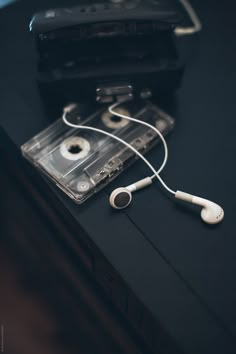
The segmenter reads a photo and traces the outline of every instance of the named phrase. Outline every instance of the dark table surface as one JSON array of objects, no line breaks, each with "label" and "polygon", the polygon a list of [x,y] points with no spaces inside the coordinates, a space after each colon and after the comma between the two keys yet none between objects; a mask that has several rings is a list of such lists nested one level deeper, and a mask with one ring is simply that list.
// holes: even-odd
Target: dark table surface
[{"label": "dark table surface", "polygon": [[[65,206],[104,253],[113,265],[140,296],[156,314],[164,328],[178,340],[186,351],[190,352],[192,343],[198,335],[198,353],[204,352],[205,348],[213,343],[222,353],[225,343],[231,343],[234,347],[236,339],[236,271],[235,188],[236,172],[235,163],[236,143],[235,135],[236,127],[236,66],[236,35],[235,5],[233,0],[227,0],[222,3],[212,0],[193,2],[203,22],[203,30],[196,41],[195,50],[189,61],[182,86],[176,96],[175,108],[169,108],[176,118],[176,129],[168,140],[170,156],[163,176],[168,184],[174,188],[210,199],[222,205],[225,211],[225,219],[222,224],[210,228],[201,222],[199,210],[170,201],[160,190],[158,183],[146,190],[135,195],[132,206],[123,212],[115,213],[108,205],[108,193],[116,187],[128,184],[147,175],[147,168],[140,162],[131,167],[128,172],[117,179],[106,189],[79,207],[63,196],[60,192],[56,192]],[[19,146],[48,125],[50,121],[43,110],[36,87],[35,78],[35,51],[32,40],[28,32],[28,24],[33,11],[50,6],[47,1],[36,2],[24,0],[0,11],[0,122],[13,141]],[[156,148],[148,156],[153,163],[158,165],[162,155],[162,148]],[[143,265],[134,272],[141,259]],[[122,253],[124,262],[119,262]],[[127,269],[134,275],[130,278]],[[60,2],[50,1],[52,5]],[[232,352],[229,347],[225,352]],[[158,297],[154,296],[158,291]]]}]

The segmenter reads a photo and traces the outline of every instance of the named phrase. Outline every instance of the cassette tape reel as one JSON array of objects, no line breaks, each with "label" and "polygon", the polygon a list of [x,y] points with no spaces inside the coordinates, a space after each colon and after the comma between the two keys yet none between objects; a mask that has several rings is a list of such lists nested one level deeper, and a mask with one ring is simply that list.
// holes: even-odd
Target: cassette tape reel
[{"label": "cassette tape reel", "polygon": [[[60,188],[70,197],[75,201],[80,204],[107,185],[131,164],[136,160],[136,154],[124,145],[111,138],[99,133],[67,127],[60,118],[59,120],[34,137],[28,142],[21,147],[23,155],[43,172]],[[125,119],[112,116],[108,111],[106,107],[101,107],[93,112],[79,114],[78,105],[73,105],[69,119],[75,123],[79,124],[93,126],[111,132],[129,143],[143,154],[150,150],[160,139],[153,130],[145,126],[131,122]],[[148,102],[136,102],[132,101],[124,104],[119,107],[119,112],[125,115],[129,115],[145,121],[157,127],[164,135],[171,131],[174,125],[174,121],[171,117],[154,105]]]},{"label": "cassette tape reel", "polygon": [[[108,128],[113,130],[115,129],[119,129],[127,126],[130,122],[127,120],[123,118],[116,116],[112,115],[108,110],[104,112],[101,117],[102,123]],[[127,110],[121,107],[117,107],[116,109],[117,113],[129,116],[130,114],[131,113]]]}]

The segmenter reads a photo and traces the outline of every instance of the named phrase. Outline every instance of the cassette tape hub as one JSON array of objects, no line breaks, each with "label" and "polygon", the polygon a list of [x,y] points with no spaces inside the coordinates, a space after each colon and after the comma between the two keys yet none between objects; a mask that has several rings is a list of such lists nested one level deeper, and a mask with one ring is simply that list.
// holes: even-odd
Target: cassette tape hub
[{"label": "cassette tape hub", "polygon": [[[107,185],[131,164],[137,159],[136,154],[127,147],[113,139],[102,134],[85,130],[80,130],[66,126],[61,119],[59,119],[43,131],[34,137],[28,142],[22,146],[22,152],[25,157],[53,180],[56,185],[60,188],[71,198],[76,202],[80,204]],[[76,124],[87,125],[102,129],[115,135],[129,143],[136,149],[143,154],[149,151],[160,139],[153,130],[145,126],[117,117],[111,115],[105,106],[100,106],[92,113],[83,113],[78,116],[79,109],[79,105],[74,105],[72,110],[68,113],[70,121]],[[148,122],[158,128],[164,135],[171,131],[174,125],[174,120],[156,106],[149,102],[139,101],[133,101],[123,104],[119,107],[120,113],[127,114]]]}]

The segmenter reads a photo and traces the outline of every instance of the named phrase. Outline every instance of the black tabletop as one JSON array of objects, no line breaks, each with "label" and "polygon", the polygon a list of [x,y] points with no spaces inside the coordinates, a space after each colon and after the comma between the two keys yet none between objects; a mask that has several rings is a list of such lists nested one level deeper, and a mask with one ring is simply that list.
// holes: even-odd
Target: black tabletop
[{"label": "black tabletop", "polygon": [[[76,205],[59,191],[54,191],[65,206],[103,252],[109,260],[158,318],[163,326],[181,345],[186,352],[206,353],[217,352],[231,353],[236,345],[236,281],[235,200],[234,202],[236,173],[235,163],[236,143],[235,135],[236,127],[236,67],[236,43],[235,38],[236,30],[234,0],[219,2],[209,0],[200,2],[193,1],[203,23],[203,29],[198,38],[194,38],[195,46],[187,66],[182,86],[175,98],[175,108],[169,107],[170,112],[176,117],[176,129],[168,139],[169,147],[169,161],[162,176],[171,187],[207,198],[222,205],[225,211],[225,218],[222,224],[212,227],[207,226],[201,221],[199,209],[170,200],[162,190],[158,183],[134,196],[132,206],[121,212],[112,211],[108,203],[109,193],[116,187],[129,184],[148,175],[148,170],[139,161],[107,188],[81,206]],[[0,93],[0,122],[13,141],[19,146],[48,125],[50,121],[44,112],[39,98],[35,81],[35,49],[28,31],[28,24],[31,16],[35,11],[50,6],[46,0],[36,3],[24,0],[0,11]],[[158,166],[163,154],[162,147],[157,147],[148,156],[151,161]],[[53,6],[57,2],[50,1]]]}]

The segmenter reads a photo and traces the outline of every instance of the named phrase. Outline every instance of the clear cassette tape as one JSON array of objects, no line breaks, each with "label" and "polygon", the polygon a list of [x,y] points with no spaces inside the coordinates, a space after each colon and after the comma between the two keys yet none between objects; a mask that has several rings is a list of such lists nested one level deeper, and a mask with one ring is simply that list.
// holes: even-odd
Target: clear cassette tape
[{"label": "clear cassette tape", "polygon": [[[70,128],[60,119],[26,143],[21,147],[23,155],[32,163],[49,177],[60,188],[77,203],[81,204],[95,193],[101,190],[138,158],[134,152],[118,141],[103,134],[83,129]],[[99,107],[92,113],[80,112],[79,105],[75,105],[72,111],[69,113],[68,120],[75,124],[92,126],[106,131],[115,135],[127,142],[144,155],[148,151],[160,140],[157,134],[151,129],[147,127],[110,114],[105,106]],[[136,102],[132,101],[123,104],[116,108],[119,113],[133,117],[137,119],[145,121],[155,126],[165,135],[172,130],[175,121],[171,117],[156,106],[149,102]]]}]

